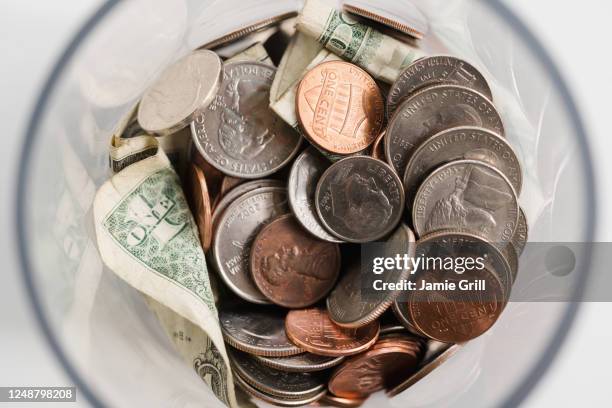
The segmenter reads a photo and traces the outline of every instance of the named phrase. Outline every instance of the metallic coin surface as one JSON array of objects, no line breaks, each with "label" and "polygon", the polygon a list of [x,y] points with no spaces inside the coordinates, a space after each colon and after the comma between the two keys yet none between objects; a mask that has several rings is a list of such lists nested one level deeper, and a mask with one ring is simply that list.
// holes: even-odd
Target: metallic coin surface
[{"label": "metallic coin surface", "polygon": [[247,301],[255,303],[269,303],[268,299],[263,295],[254,283],[250,270],[249,259],[252,243],[259,230],[267,223],[277,217],[288,212],[286,189],[281,187],[263,187],[244,194],[231,203],[221,216],[214,234],[213,251],[213,258],[217,270],[228,287],[236,294]]},{"label": "metallic coin surface", "polygon": [[285,323],[286,311],[270,306],[264,306],[256,308],[246,305],[225,305],[219,308],[219,319],[224,340],[237,349],[254,355],[271,356],[288,356],[302,353],[304,351],[288,340],[285,331]]},{"label": "metallic coin surface", "polygon": [[300,125],[306,136],[313,144],[329,152],[339,154],[352,154],[363,150],[369,146],[381,131],[384,119],[384,103],[379,89],[370,75],[356,65],[342,61],[329,61],[316,66],[305,75],[298,86],[296,100],[296,111]]},{"label": "metallic coin surface", "polygon": [[390,120],[385,137],[385,153],[387,160],[395,169],[398,173],[403,175],[407,164],[415,148],[428,138],[444,130],[459,126],[469,126],[485,128],[503,136],[504,130],[500,116],[492,103],[483,95],[466,87],[450,85],[437,85],[422,90],[408,97],[396,110]]},{"label": "metallic coin surface", "polygon": [[384,161],[386,160],[384,152],[384,136],[386,132],[387,131],[383,131],[376,139],[372,145],[371,148],[371,153],[370,155],[374,158],[378,160]]},{"label": "metallic coin surface", "polygon": [[392,305],[392,309],[395,315],[405,329],[411,333],[418,336],[424,336],[424,334],[417,329],[414,325],[408,312],[408,305],[406,301],[396,299]]},{"label": "metallic coin surface", "polygon": [[321,299],[331,290],[337,279],[340,269],[341,262],[338,244],[322,241],[307,233],[297,222],[292,214],[286,214],[275,219],[263,227],[257,235],[252,245],[250,257],[250,269],[255,283],[263,295],[275,304],[289,308],[302,308],[312,305]]},{"label": "metallic coin surface", "polygon": [[489,241],[498,244],[506,243],[510,241],[516,229],[519,210],[516,194],[508,179],[497,169],[482,162],[471,160],[460,160],[443,165],[431,173],[423,182],[415,195],[412,215],[415,232],[419,237],[438,230],[459,228],[467,230],[483,237]]},{"label": "metallic coin surface", "polygon": [[301,373],[280,371],[262,364],[247,354],[238,351],[230,350],[229,354],[232,365],[240,377],[256,388],[263,392],[279,397],[290,398],[297,398],[314,395],[318,393],[326,387],[319,377],[310,373]]},{"label": "metallic coin surface", "polygon": [[188,125],[197,110],[207,107],[212,101],[219,88],[222,66],[222,61],[213,51],[201,50],[190,53],[166,68],[144,94],[138,108],[138,121],[141,127],[151,133],[159,135],[170,134]]},{"label": "metallic coin surface", "polygon": [[201,245],[206,254],[211,245],[212,239],[212,223],[211,204],[206,181],[203,171],[197,166],[193,164],[190,167],[190,184],[191,189],[189,194],[191,201],[193,214],[198,228]]},{"label": "metallic coin surface", "polygon": [[325,309],[316,307],[307,309],[293,310],[287,314],[286,323],[287,335],[291,341],[301,348],[311,353],[326,356],[345,356],[359,353],[367,349],[376,341],[379,331],[379,323],[375,321],[365,326],[354,329],[342,328],[334,324],[329,317]]},{"label": "metallic coin surface", "polygon": [[303,354],[285,357],[273,357],[255,356],[256,360],[265,365],[281,371],[294,372],[312,372],[321,371],[335,366],[341,363],[346,358],[342,356],[336,357],[322,356],[309,353],[301,353]]},{"label": "metallic coin surface", "polygon": [[405,68],[391,87],[387,97],[387,114],[391,116],[399,105],[410,95],[415,92],[426,87],[436,85],[454,85],[463,86],[479,92],[490,100],[492,100],[492,94],[489,86],[486,80],[480,72],[472,65],[466,61],[450,56],[429,56],[417,60]]},{"label": "metallic coin surface", "polygon": [[383,162],[367,156],[355,156],[346,158],[335,163],[326,170],[319,180],[315,196],[315,203],[318,214],[324,226],[333,234],[344,241],[357,243],[373,241],[383,237],[392,232],[402,218],[404,203],[404,195],[402,183],[397,175],[390,166]]},{"label": "metallic coin surface", "polygon": [[423,354],[423,344],[418,340],[405,336],[406,340],[402,341],[393,339],[379,341],[369,350],[361,354],[351,357],[335,370],[329,381],[328,388],[330,392],[337,396],[347,398],[363,398],[384,388],[390,388],[415,372]]},{"label": "metallic coin surface", "polygon": [[248,180],[229,176],[225,176],[222,181],[221,183],[220,190],[220,195],[223,196],[235,187],[243,183]]},{"label": "metallic coin surface", "polygon": [[[377,292],[368,293],[364,296],[361,291],[372,287],[375,280],[380,280],[385,283],[398,283],[410,276],[411,269],[407,267],[403,269],[390,269],[379,275],[371,273],[371,271],[361,271],[360,262],[355,262],[343,274],[339,282],[327,298],[326,303],[330,319],[335,323],[344,327],[359,327],[367,324],[378,318],[393,302],[399,293],[399,291],[386,290]],[[410,258],[414,257],[416,247],[414,234],[405,224],[401,225],[390,235],[384,243],[376,246],[371,257],[392,258],[399,254],[407,254]]]},{"label": "metallic coin surface", "polygon": [[326,394],[326,390],[319,391],[317,394],[309,395],[299,398],[293,398],[279,397],[269,394],[263,392],[254,387],[239,375],[235,375],[234,379],[237,385],[247,393],[252,396],[274,405],[284,407],[295,407],[304,406],[315,402],[320,399]]},{"label": "metallic coin surface", "polygon": [[322,397],[320,401],[321,405],[325,406],[329,406],[341,408],[356,408],[362,406],[366,399],[350,398],[346,398],[338,397],[328,393]]},{"label": "metallic coin surface", "polygon": [[331,164],[315,147],[311,146],[299,155],[294,162],[291,169],[288,180],[288,195],[290,208],[302,226],[309,232],[316,237],[325,241],[334,242],[338,243],[342,241],[330,234],[322,225],[316,212],[315,203],[315,195],[317,182],[322,174]]},{"label": "metallic coin surface", "polygon": [[487,163],[501,171],[510,181],[517,195],[520,195],[522,184],[522,170],[517,157],[512,148],[506,140],[493,132],[482,128],[466,127],[458,127],[443,131],[429,138],[416,148],[408,163],[403,177],[404,187],[407,197],[407,205],[412,202],[414,196],[423,179],[439,166],[452,161],[464,159],[478,160]]},{"label": "metallic coin surface", "polygon": [[366,18],[394,29],[417,39],[422,39],[429,28],[427,19],[418,8],[411,3],[405,3],[401,6],[405,12],[401,17],[391,11],[385,11],[379,3],[376,8],[367,8],[363,1],[345,0],[342,6],[344,10],[355,15]]},{"label": "metallic coin surface", "polygon": [[514,248],[516,250],[517,256],[520,256],[522,253],[528,240],[528,225],[526,217],[522,208],[519,208],[519,216],[517,228],[511,241]]},{"label": "metallic coin surface", "polygon": [[221,185],[224,175],[218,170],[209,164],[201,155],[194,146],[192,141],[190,141],[189,150],[188,154],[192,163],[199,167],[203,172],[206,179],[208,190],[212,205],[211,207],[214,212],[215,203],[220,192]]},{"label": "metallic coin surface", "polygon": [[269,94],[272,81],[276,71],[274,67],[260,63],[244,61],[225,65],[223,69],[223,79],[214,102],[208,107],[197,112],[191,125],[192,136],[196,147],[205,159],[212,165],[227,175],[235,177],[252,179],[266,176],[275,172],[290,161],[298,151],[301,143],[301,136],[269,108]]}]

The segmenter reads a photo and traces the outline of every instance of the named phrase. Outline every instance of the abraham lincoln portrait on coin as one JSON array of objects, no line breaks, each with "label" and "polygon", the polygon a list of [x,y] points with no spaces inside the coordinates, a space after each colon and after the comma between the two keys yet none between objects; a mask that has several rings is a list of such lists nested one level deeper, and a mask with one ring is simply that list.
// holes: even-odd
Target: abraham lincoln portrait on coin
[{"label": "abraham lincoln portrait on coin", "polygon": [[446,228],[450,225],[457,227],[475,226],[481,232],[486,234],[496,227],[497,224],[493,213],[513,198],[498,185],[503,180],[483,169],[467,166],[463,175],[458,176],[455,180],[455,188],[449,195],[438,200],[434,205],[429,215],[425,228],[430,231]]},{"label": "abraham lincoln portrait on coin", "polygon": [[[253,159],[259,155],[274,138],[275,134],[269,130],[273,128],[273,123],[266,123],[277,119],[267,114],[268,108],[267,104],[269,89],[264,82],[259,83],[255,81],[245,81],[236,77],[229,85],[225,95],[230,103],[224,106],[221,115],[221,122],[218,132],[219,143],[228,155],[237,160],[246,161]],[[242,87],[248,88],[250,93],[241,92]]]}]

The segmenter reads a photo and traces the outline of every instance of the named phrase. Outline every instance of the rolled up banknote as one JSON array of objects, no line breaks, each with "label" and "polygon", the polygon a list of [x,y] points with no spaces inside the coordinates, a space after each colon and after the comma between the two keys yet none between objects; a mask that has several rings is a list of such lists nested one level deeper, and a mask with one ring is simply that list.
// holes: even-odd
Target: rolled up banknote
[{"label": "rolled up banknote", "polygon": [[[197,227],[188,206],[177,175],[162,149],[158,149],[157,154],[131,165],[115,175],[98,189],[94,202],[94,217],[99,250],[103,261],[112,271],[129,284],[168,310],[156,313],[167,332],[186,322],[172,316],[169,311],[188,321],[201,330],[198,334],[198,341],[206,342],[206,350],[187,350],[192,357],[197,353],[198,363],[194,360],[194,368],[198,371],[200,366],[206,368],[205,373],[198,372],[220,400],[231,407],[237,407],[232,374],[221,332],[215,303],[203,251],[199,241]],[[194,331],[192,326],[183,329]]]},{"label": "rolled up banknote", "polygon": [[114,135],[111,140],[111,145],[109,150],[110,166],[114,174],[133,164],[157,153],[159,144],[155,137],[146,134],[128,138],[122,138]]},{"label": "rolled up banknote", "polygon": [[319,0],[306,0],[303,8],[298,16],[296,26],[297,30],[315,39],[327,49],[346,60],[354,63],[368,72],[374,77],[388,83],[393,83],[404,67],[426,54],[418,49],[379,32],[364,24],[358,22],[349,15],[336,10],[330,3]]},{"label": "rolled up banknote", "polygon": [[238,53],[225,61],[226,63],[230,63],[244,61],[253,61],[263,63],[271,66],[275,66],[274,65],[268,53],[265,48],[261,42],[257,42],[257,43]]}]

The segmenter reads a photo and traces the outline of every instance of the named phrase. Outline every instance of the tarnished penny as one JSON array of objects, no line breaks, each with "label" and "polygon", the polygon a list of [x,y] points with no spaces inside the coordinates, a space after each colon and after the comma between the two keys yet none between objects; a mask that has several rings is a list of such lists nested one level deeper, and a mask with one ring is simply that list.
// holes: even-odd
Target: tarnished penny
[{"label": "tarnished penny", "polygon": [[482,162],[471,160],[459,160],[444,165],[432,172],[422,183],[415,196],[412,212],[413,224],[416,234],[420,237],[433,231],[456,228],[468,230],[496,244],[506,243],[510,241],[516,229],[519,209],[515,191],[506,176],[494,167]]},{"label": "tarnished penny", "polygon": [[345,356],[359,353],[367,349],[376,341],[379,331],[379,323],[375,321],[365,326],[354,329],[342,328],[332,322],[325,309],[316,307],[307,309],[293,310],[287,314],[286,323],[287,335],[291,341],[301,348],[311,353],[326,356]]},{"label": "tarnished penny", "polygon": [[346,358],[342,356],[336,357],[322,356],[310,353],[303,353],[298,355],[283,357],[273,357],[255,356],[256,360],[265,365],[281,371],[296,372],[316,372],[331,368],[341,363]]},{"label": "tarnished penny", "polygon": [[197,50],[185,56],[166,68],[144,94],[139,104],[138,111],[138,122],[142,128],[151,133],[161,135],[170,134],[188,125],[197,110],[207,107],[212,101],[219,87],[222,65],[220,58],[214,52],[206,50]]},{"label": "tarnished penny", "polygon": [[469,126],[485,128],[503,136],[504,130],[500,116],[491,101],[483,95],[466,87],[450,85],[437,85],[422,90],[408,97],[396,110],[389,122],[384,142],[385,154],[388,163],[392,165],[398,173],[403,175],[408,162],[415,148],[428,138],[444,130],[459,126]]},{"label": "tarnished penny", "polygon": [[362,405],[365,401],[365,399],[353,398],[344,398],[335,396],[330,394],[327,394],[321,398],[320,403],[325,406],[331,406],[341,408],[356,408]]},{"label": "tarnished penny", "polygon": [[270,306],[261,306],[256,308],[246,305],[225,305],[219,308],[219,319],[224,340],[235,348],[254,355],[271,356],[288,356],[302,353],[304,351],[291,342],[286,336],[285,325],[286,311]]},{"label": "tarnished penny", "polygon": [[316,212],[315,203],[315,195],[317,182],[322,174],[331,164],[315,147],[310,146],[296,158],[291,168],[288,180],[288,192],[289,204],[293,213],[302,226],[309,232],[316,237],[325,241],[334,242],[338,243],[342,241],[330,234],[322,225]]},{"label": "tarnished penny", "polygon": [[212,240],[212,215],[210,199],[204,174],[202,170],[197,166],[193,164],[190,167],[191,174],[190,175],[191,190],[189,195],[191,199],[193,214],[198,228],[201,245],[205,253],[209,250]]},{"label": "tarnished penny", "polygon": [[223,79],[214,102],[205,109],[198,111],[191,125],[192,136],[196,147],[205,159],[212,165],[227,175],[235,177],[252,179],[266,176],[275,172],[290,161],[298,151],[301,143],[301,136],[269,108],[269,97],[270,87],[276,71],[274,67],[260,63],[243,61],[224,65]]},{"label": "tarnished penny", "polygon": [[301,398],[307,396],[311,396],[318,393],[326,387],[319,377],[310,373],[304,373],[280,371],[262,364],[250,356],[241,352],[230,350],[229,354],[232,365],[239,376],[253,386],[263,392],[277,397],[290,398]]},{"label": "tarnished penny", "polygon": [[252,245],[250,260],[251,272],[255,283],[264,296],[275,304],[289,308],[302,308],[312,305],[324,297],[332,288],[339,274],[341,262],[339,248],[337,244],[319,240],[310,235],[298,224],[293,215],[289,214],[278,217],[260,230]]},{"label": "tarnished penny", "polygon": [[369,350],[361,354],[351,357],[335,370],[329,381],[328,387],[330,392],[337,396],[347,398],[363,398],[379,390],[392,387],[415,372],[422,357],[423,351],[423,343],[417,339],[404,336],[406,340],[398,340],[392,339],[379,341]]},{"label": "tarnished penny", "polygon": [[419,90],[429,86],[445,84],[464,86],[479,92],[490,100],[492,100],[492,94],[489,86],[486,80],[480,72],[471,64],[466,61],[455,57],[439,55],[420,58],[405,68],[393,84],[387,96],[387,113],[390,117],[399,105],[411,94]]},{"label": "tarnished penny", "polygon": [[407,206],[411,203],[415,193],[424,178],[441,165],[455,160],[468,159],[482,161],[491,165],[501,171],[510,181],[518,196],[522,186],[522,172],[520,164],[514,150],[505,139],[490,131],[482,128],[466,127],[458,127],[443,131],[429,138],[416,148],[407,165],[403,178],[403,182],[407,197]]},{"label": "tarnished penny", "polygon": [[384,152],[384,138],[386,131],[383,131],[376,139],[372,145],[371,148],[371,156],[376,159],[379,160],[384,161],[386,160]]},{"label": "tarnished penny", "polygon": [[344,61],[329,61],[316,66],[303,77],[297,90],[296,103],[296,111],[300,125],[306,136],[313,144],[329,152],[339,154],[352,154],[367,148],[381,131],[384,118],[384,103],[380,92],[375,82],[369,74],[355,65]]},{"label": "tarnished penny", "polygon": [[528,225],[526,217],[522,208],[519,208],[519,217],[517,227],[513,237],[511,241],[514,248],[519,258],[522,253],[528,240]]},{"label": "tarnished penny", "polygon": [[[408,278],[411,272],[411,268],[386,270],[382,275],[375,274],[370,271],[361,271],[360,262],[355,262],[343,274],[339,282],[327,298],[326,302],[330,319],[335,323],[344,327],[359,327],[367,324],[378,318],[393,302],[400,291],[384,290],[375,292],[372,288],[374,280],[380,280],[385,283],[397,283]],[[370,257],[392,258],[399,254],[406,254],[410,257],[414,257],[416,247],[414,234],[406,225],[401,224],[388,238],[384,243],[376,244]],[[362,296],[362,290],[371,290],[366,296]]]},{"label": "tarnished penny", "polygon": [[256,235],[263,226],[278,216],[288,212],[286,189],[281,187],[262,187],[242,195],[229,205],[219,220],[214,234],[213,251],[213,259],[217,270],[226,284],[235,294],[252,303],[269,303],[268,298],[263,295],[254,283],[250,270],[249,258],[252,243]]},{"label": "tarnished penny", "polygon": [[247,393],[252,396],[274,405],[284,407],[298,407],[307,405],[315,402],[323,397],[327,393],[326,389],[312,395],[308,395],[303,397],[293,398],[279,397],[269,394],[263,392],[254,387],[239,375],[235,375],[234,379],[237,385]]},{"label": "tarnished penny", "polygon": [[335,163],[326,170],[319,180],[315,196],[315,201],[317,212],[324,226],[332,233],[344,241],[357,243],[373,241],[383,237],[392,232],[402,218],[404,203],[404,195],[402,183],[397,175],[390,166],[383,162],[367,156],[355,156],[346,158]]}]

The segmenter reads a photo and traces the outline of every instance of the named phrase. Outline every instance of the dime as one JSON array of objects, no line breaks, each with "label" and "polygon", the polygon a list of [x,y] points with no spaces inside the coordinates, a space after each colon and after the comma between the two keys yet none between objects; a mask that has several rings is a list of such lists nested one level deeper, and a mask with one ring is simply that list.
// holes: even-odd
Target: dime
[{"label": "dime", "polygon": [[370,2],[355,0],[344,0],[343,9],[348,12],[368,19],[392,28],[417,39],[422,39],[428,30],[428,26],[427,19],[414,4],[407,2],[401,4],[402,9],[401,18],[398,14],[396,10],[383,8],[384,3],[377,3],[375,9]]},{"label": "dime", "polygon": [[483,237],[488,241],[500,244],[509,242],[514,234],[518,220],[518,204],[516,194],[508,179],[497,169],[482,162],[471,160],[460,160],[443,165],[430,174],[420,186],[415,196],[412,212],[413,224],[417,235],[421,236],[437,230],[458,228],[468,230]]},{"label": "dime", "polygon": [[387,113],[390,117],[399,105],[409,96],[414,92],[429,86],[445,84],[446,85],[457,85],[466,87],[479,92],[490,100],[492,100],[492,94],[489,86],[486,80],[480,72],[472,65],[466,61],[455,57],[438,55],[440,56],[431,56],[422,58],[414,62],[405,68],[391,87],[387,97]]},{"label": "dime", "polygon": [[310,404],[322,398],[325,394],[327,390],[323,390],[313,395],[309,395],[302,398],[280,398],[263,392],[254,387],[247,382],[239,375],[235,375],[234,378],[235,382],[246,392],[250,395],[274,405],[285,407],[297,407]]},{"label": "dime", "polygon": [[520,164],[514,151],[506,140],[493,132],[482,128],[466,127],[458,127],[443,131],[427,139],[415,149],[406,167],[403,178],[404,188],[406,192],[408,206],[422,181],[428,175],[436,168],[448,162],[464,159],[478,160],[487,163],[501,171],[509,179],[518,197],[522,186],[522,173]]},{"label": "dime", "polygon": [[170,134],[188,125],[197,110],[205,108],[211,103],[219,87],[222,65],[220,58],[213,51],[199,50],[191,53],[178,60],[163,71],[152,86],[147,89],[140,102],[138,109],[138,122],[142,128],[151,133],[159,135]]},{"label": "dime", "polygon": [[250,271],[249,258],[252,242],[262,226],[278,216],[288,212],[286,188],[277,187],[264,187],[249,192],[241,196],[228,206],[219,220],[217,228],[214,233],[213,252],[213,258],[217,269],[223,280],[232,291],[245,300],[255,303],[269,303],[268,299],[260,292],[254,282]]},{"label": "dime", "polygon": [[204,252],[207,252],[211,245],[212,237],[212,219],[210,198],[208,192],[206,180],[203,171],[197,166],[193,164],[190,167],[191,171],[190,176],[191,188],[189,196],[190,196],[194,217],[198,228],[200,240]]},{"label": "dime", "polygon": [[326,387],[319,377],[311,373],[297,372],[287,372],[277,370],[262,364],[247,354],[232,350],[229,354],[232,365],[239,376],[251,385],[264,393],[283,398],[301,398],[311,396],[318,393]]},{"label": "dime", "polygon": [[310,309],[292,310],[287,314],[286,323],[286,329],[288,338],[301,348],[311,353],[326,356],[345,356],[359,353],[367,349],[376,341],[379,331],[379,323],[375,321],[365,326],[354,329],[342,328],[331,321],[326,310],[321,308],[308,308]]},{"label": "dime", "polygon": [[292,165],[288,180],[288,192],[289,204],[293,213],[302,226],[309,232],[316,237],[325,241],[334,242],[342,242],[324,229],[317,215],[314,202],[317,183],[321,175],[331,164],[317,149],[311,146],[299,155]]},{"label": "dime", "polygon": [[342,356],[336,357],[322,356],[310,353],[303,353],[298,355],[285,357],[273,357],[255,356],[256,360],[265,365],[282,371],[295,372],[312,372],[321,371],[335,366],[341,363],[346,358]]},{"label": "dime", "polygon": [[349,398],[344,398],[335,396],[330,394],[327,394],[321,398],[320,403],[325,406],[331,406],[341,408],[356,408],[362,405],[365,401],[365,399]]},{"label": "dime", "polygon": [[522,208],[519,208],[519,217],[517,227],[515,232],[512,238],[511,242],[513,246],[516,251],[517,256],[520,256],[522,253],[528,240],[528,225],[526,217]]},{"label": "dime", "polygon": [[481,127],[493,131],[502,136],[504,132],[502,121],[493,104],[483,95],[466,87],[450,85],[436,85],[422,90],[408,97],[396,110],[390,120],[385,137],[385,153],[387,160],[399,174],[403,174],[409,159],[415,148],[429,137],[449,128],[460,126],[468,126]]},{"label": "dime", "polygon": [[275,114],[268,106],[270,87],[276,71],[274,67],[254,62],[243,61],[225,65],[223,71],[223,79],[214,102],[208,108],[198,111],[191,125],[192,134],[195,146],[209,163],[227,175],[239,178],[258,178],[272,174],[289,162],[297,152],[301,143],[300,135]]},{"label": "dime", "polygon": [[275,307],[265,306],[254,308],[249,305],[225,305],[219,308],[219,319],[224,340],[235,348],[248,353],[256,355],[281,357],[299,354],[304,351],[288,340],[285,331],[285,322],[286,312]]},{"label": "dime", "polygon": [[376,159],[378,160],[385,161],[384,147],[384,143],[383,142],[386,131],[383,131],[376,139],[373,144],[371,148],[371,156]]},{"label": "dime", "polygon": [[367,156],[356,156],[346,158],[335,163],[326,170],[319,180],[315,196],[315,203],[318,214],[323,224],[328,230],[339,238],[349,242],[367,242],[376,240],[385,236],[391,232],[399,222],[402,216],[404,204],[404,194],[402,184],[398,177],[390,166],[383,162]]},{"label": "dime", "polygon": [[313,144],[329,152],[339,154],[352,154],[365,149],[372,143],[381,130],[384,118],[384,104],[380,91],[371,76],[356,65],[343,61],[329,61],[318,65],[304,76],[297,89],[296,110],[300,125],[306,136]]},{"label": "dime", "polygon": [[418,369],[419,370],[403,382],[386,392],[388,397],[394,397],[407,389],[425,377],[454,355],[462,345],[455,344],[447,348],[441,353]]},{"label": "dime", "polygon": [[[386,270],[384,274],[376,275],[368,271],[362,273],[359,262],[355,262],[343,275],[339,282],[327,298],[327,309],[331,320],[338,325],[345,327],[359,327],[367,324],[378,318],[393,302],[399,291],[386,290],[362,296],[362,290],[372,290],[372,284],[374,280],[381,280],[386,283],[399,282],[408,278],[411,272],[411,268]],[[372,257],[382,257],[380,258],[394,257],[398,254],[407,254],[410,258],[414,257],[416,245],[414,235],[407,226],[402,223],[380,248],[374,247]]]},{"label": "dime", "polygon": [[275,219],[261,229],[253,242],[250,257],[250,268],[255,283],[263,295],[275,304],[289,308],[302,308],[312,305],[324,297],[332,288],[338,276],[341,262],[338,244],[322,241],[313,237],[302,228],[291,214],[286,214]]},{"label": "dime", "polygon": [[381,389],[391,387],[414,372],[417,368],[423,353],[423,344],[418,340],[406,336],[404,341],[392,339],[379,341],[369,350],[361,354],[351,357],[335,370],[329,381],[328,387],[330,392],[337,396],[347,398],[363,398]]}]

